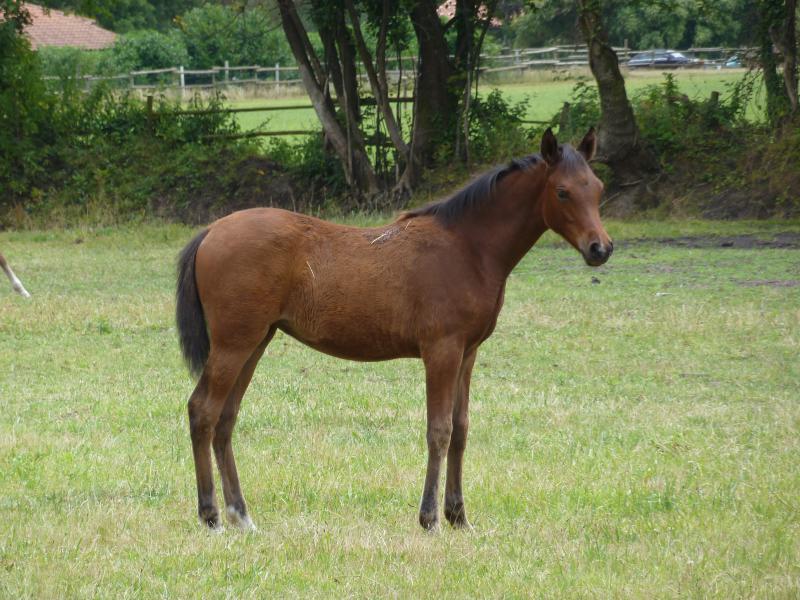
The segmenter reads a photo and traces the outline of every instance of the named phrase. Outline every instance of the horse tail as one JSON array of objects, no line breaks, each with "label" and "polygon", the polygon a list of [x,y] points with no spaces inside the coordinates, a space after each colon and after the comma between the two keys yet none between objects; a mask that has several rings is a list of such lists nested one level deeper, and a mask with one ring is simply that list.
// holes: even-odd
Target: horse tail
[{"label": "horse tail", "polygon": [[195,273],[195,262],[196,254],[200,245],[208,233],[208,228],[195,236],[184,248],[179,254],[177,268],[176,313],[176,319],[182,353],[191,373],[196,376],[200,375],[207,361],[210,350],[210,345],[203,308],[197,288]]}]

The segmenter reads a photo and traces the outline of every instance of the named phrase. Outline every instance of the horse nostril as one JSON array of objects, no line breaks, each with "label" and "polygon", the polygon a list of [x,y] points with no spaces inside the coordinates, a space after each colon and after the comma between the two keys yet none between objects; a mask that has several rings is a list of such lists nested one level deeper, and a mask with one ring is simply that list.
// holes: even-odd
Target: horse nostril
[{"label": "horse nostril", "polygon": [[590,244],[589,251],[591,257],[595,259],[599,259],[604,257],[605,253],[604,253],[602,245],[598,242],[594,242]]}]

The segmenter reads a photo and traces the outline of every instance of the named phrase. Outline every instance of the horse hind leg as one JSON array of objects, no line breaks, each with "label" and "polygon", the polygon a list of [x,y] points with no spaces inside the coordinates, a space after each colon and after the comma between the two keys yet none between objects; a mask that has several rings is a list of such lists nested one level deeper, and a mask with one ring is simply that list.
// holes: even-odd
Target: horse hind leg
[{"label": "horse hind leg", "polygon": [[273,325],[265,338],[252,354],[243,367],[235,384],[228,396],[216,427],[212,444],[221,479],[226,507],[226,515],[230,524],[244,530],[252,530],[256,529],[247,511],[246,504],[241,489],[232,446],[232,436],[241,402],[251,380],[256,367],[265,350],[275,333],[276,329]]},{"label": "horse hind leg", "polygon": [[13,289],[25,298],[30,298],[30,293],[25,288],[22,283],[8,264],[2,254],[0,254],[0,266],[10,281]]},{"label": "horse hind leg", "polygon": [[219,513],[215,498],[211,456],[211,441],[228,397],[252,351],[227,351],[213,348],[199,381],[188,403],[189,420],[196,474],[198,497],[198,513],[200,520],[210,528],[215,529],[219,528]]}]

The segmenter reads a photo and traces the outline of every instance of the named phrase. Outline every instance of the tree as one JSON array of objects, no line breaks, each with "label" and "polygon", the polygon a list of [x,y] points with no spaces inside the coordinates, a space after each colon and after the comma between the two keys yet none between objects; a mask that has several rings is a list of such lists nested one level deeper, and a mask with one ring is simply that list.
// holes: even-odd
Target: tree
[{"label": "tree", "polygon": [[[759,0],[759,21],[757,31],[760,61],[763,72],[767,103],[767,118],[775,126],[798,112],[798,95],[796,21],[797,0]],[[778,74],[778,62],[773,49],[773,44],[783,56],[783,75]]]},{"label": "tree", "polygon": [[[365,145],[356,125],[356,112],[352,109],[355,98],[347,96],[337,53],[337,40],[332,32],[337,25],[324,28],[326,40],[322,41],[326,47],[327,69],[323,65],[311,43],[305,27],[292,0],[277,0],[281,21],[286,37],[296,61],[302,80],[327,139],[343,165],[347,182],[356,193],[377,194],[380,190],[380,185],[365,150]],[[343,106],[344,126],[340,123],[328,90],[329,78],[334,79],[334,84],[339,90],[338,100]]]},{"label": "tree", "polygon": [[[304,84],[330,144],[342,163],[349,183],[367,194],[388,191],[387,173],[377,176],[365,147],[356,64],[357,56],[362,63],[380,115],[397,156],[398,177],[394,180],[393,196],[404,196],[420,181],[424,164],[432,164],[442,152],[469,160],[469,115],[474,73],[496,1],[457,0],[454,17],[444,24],[437,13],[438,2],[430,0],[310,0],[307,20],[316,30],[322,45],[322,57],[318,55],[311,42],[307,28],[293,0],[278,0],[282,26],[299,67]],[[397,32],[409,21],[417,41],[415,99],[410,140],[405,140],[389,101],[386,55],[390,38],[399,46]],[[364,33],[363,21],[369,22],[378,31],[374,43]],[[454,31],[454,48],[448,44],[448,31]],[[330,92],[335,89],[335,104]]]},{"label": "tree", "polygon": [[96,19],[100,25],[121,33],[142,29],[155,28],[161,30],[169,29],[172,25],[175,18],[192,8],[204,4],[204,0],[45,0],[41,3],[51,8],[66,9]]},{"label": "tree", "polygon": [[627,96],[624,79],[620,71],[617,56],[608,41],[608,37],[602,21],[599,0],[579,0],[580,18],[580,26],[588,47],[590,68],[597,82],[601,108],[601,116],[598,128],[598,160],[608,164],[619,183],[630,183],[659,170],[657,159],[642,143],[633,111]]},{"label": "tree", "polygon": [[291,53],[284,36],[266,10],[258,6],[244,12],[228,6],[208,4],[192,9],[176,19],[190,57],[190,67],[203,69],[223,65],[226,60],[233,65],[271,65],[277,62],[286,63]]}]

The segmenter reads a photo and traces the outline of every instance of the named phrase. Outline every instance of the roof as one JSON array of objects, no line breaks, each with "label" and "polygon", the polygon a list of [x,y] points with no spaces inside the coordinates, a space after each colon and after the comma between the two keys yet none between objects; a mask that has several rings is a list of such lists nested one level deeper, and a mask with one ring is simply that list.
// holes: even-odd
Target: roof
[{"label": "roof", "polygon": [[75,47],[92,50],[98,50],[112,46],[117,38],[116,34],[97,25],[94,20],[88,18],[70,14],[54,9],[47,10],[36,4],[25,3],[25,7],[31,15],[32,23],[25,28],[25,33],[34,49],[46,46],[64,46]]}]

